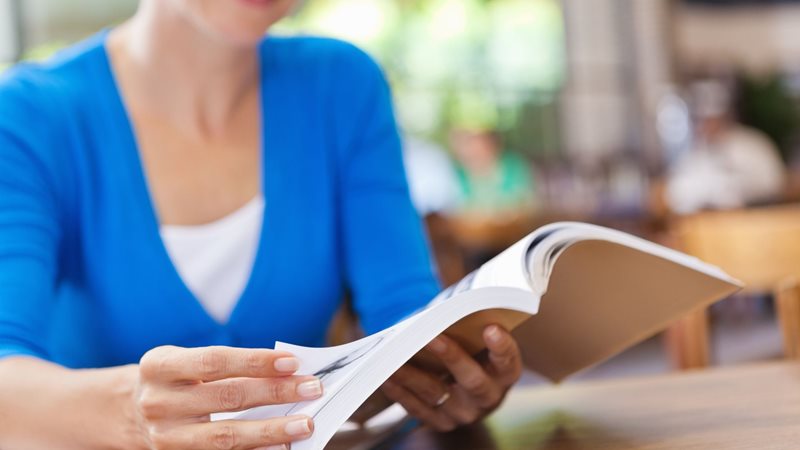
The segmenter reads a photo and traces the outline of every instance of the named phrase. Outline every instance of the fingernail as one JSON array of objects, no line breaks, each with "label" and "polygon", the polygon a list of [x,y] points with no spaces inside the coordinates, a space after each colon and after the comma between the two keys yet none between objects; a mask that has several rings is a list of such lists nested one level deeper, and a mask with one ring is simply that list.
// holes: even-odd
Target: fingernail
[{"label": "fingernail", "polygon": [[291,357],[284,357],[274,360],[274,369],[280,372],[292,373],[298,370],[299,366],[299,362],[297,358]]},{"label": "fingernail", "polygon": [[312,380],[300,383],[297,387],[297,392],[301,397],[310,399],[319,397],[322,393],[322,387],[321,383],[319,379]]},{"label": "fingernail", "polygon": [[273,445],[265,447],[259,450],[287,450],[290,448],[285,444],[282,444],[278,445]]},{"label": "fingernail", "polygon": [[306,435],[311,433],[311,427],[309,419],[301,419],[290,422],[285,425],[285,431],[288,435],[293,436],[297,436]]},{"label": "fingernail", "polygon": [[500,342],[502,339],[502,335],[498,326],[490,326],[487,330],[486,335],[489,341],[496,344]]},{"label": "fingernail", "polygon": [[428,344],[429,348],[436,353],[441,353],[445,352],[447,348],[447,344],[441,339],[437,337]]}]

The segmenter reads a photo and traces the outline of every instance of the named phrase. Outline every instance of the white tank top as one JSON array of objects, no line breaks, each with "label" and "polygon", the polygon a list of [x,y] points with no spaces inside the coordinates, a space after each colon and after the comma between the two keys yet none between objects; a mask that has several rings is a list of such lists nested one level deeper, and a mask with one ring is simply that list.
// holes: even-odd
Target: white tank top
[{"label": "white tank top", "polygon": [[161,238],[174,266],[184,283],[212,318],[223,324],[227,322],[249,280],[258,247],[263,218],[264,204],[263,196],[259,195],[238,210],[216,221],[207,224],[187,226],[179,225],[164,225],[160,227]]}]

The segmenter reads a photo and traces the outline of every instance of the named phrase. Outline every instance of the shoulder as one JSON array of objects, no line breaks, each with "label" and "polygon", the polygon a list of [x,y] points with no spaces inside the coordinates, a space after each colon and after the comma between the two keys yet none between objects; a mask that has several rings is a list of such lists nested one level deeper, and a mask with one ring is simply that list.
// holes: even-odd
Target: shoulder
[{"label": "shoulder", "polygon": [[291,36],[275,36],[269,35],[262,43],[261,48],[262,54],[269,58],[279,57],[282,63],[293,63],[301,65],[312,64],[320,64],[355,63],[361,65],[375,65],[374,61],[365,51],[353,44],[345,41],[333,38],[307,35]]},{"label": "shoulder", "polygon": [[69,106],[73,106],[86,100],[93,84],[92,79],[97,75],[95,62],[101,57],[103,50],[101,36],[98,35],[62,50],[46,61],[40,62],[26,62],[17,64],[0,75],[0,123],[4,123],[4,119],[24,119],[26,114],[35,114],[40,117],[52,114],[58,115],[69,111]]},{"label": "shoulder", "polygon": [[332,38],[313,36],[270,36],[263,41],[261,48],[262,57],[266,63],[285,69],[310,72],[314,73],[318,79],[345,78],[350,81],[369,80],[383,80],[383,74],[382,69],[372,56],[352,43]]},{"label": "shoulder", "polygon": [[732,126],[728,132],[729,139],[736,142],[740,142],[759,147],[759,149],[765,148],[773,150],[775,146],[767,135],[763,132],[754,128],[738,124]]}]

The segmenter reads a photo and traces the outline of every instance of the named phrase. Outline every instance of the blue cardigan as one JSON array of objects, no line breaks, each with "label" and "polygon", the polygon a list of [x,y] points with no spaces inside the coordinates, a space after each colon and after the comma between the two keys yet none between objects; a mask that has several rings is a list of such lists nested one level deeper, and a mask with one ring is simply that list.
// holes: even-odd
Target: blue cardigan
[{"label": "blue cardigan", "polygon": [[0,78],[0,356],[31,355],[74,368],[103,367],[137,362],[146,351],[158,345],[272,347],[277,339],[299,344],[320,345],[345,292],[350,292],[363,327],[370,333],[384,328],[426,303],[438,292],[420,222],[410,202],[388,87],[378,66],[369,57],[349,44],[323,38],[266,38],[260,47],[262,74],[262,183],[266,206],[253,273],[227,324],[219,325],[205,311],[179,277],[160,239],[159,227],[129,120],[114,79],[105,48],[106,31],[62,52],[44,65],[19,65]]}]

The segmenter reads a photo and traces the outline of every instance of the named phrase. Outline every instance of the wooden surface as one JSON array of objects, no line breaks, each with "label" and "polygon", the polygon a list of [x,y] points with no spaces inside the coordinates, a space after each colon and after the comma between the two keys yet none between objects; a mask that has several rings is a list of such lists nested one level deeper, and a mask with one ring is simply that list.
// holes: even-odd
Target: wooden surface
[{"label": "wooden surface", "polygon": [[787,358],[796,360],[800,359],[800,283],[796,277],[790,277],[779,284],[774,294],[777,311],[783,339],[784,353]]},{"label": "wooden surface", "polygon": [[514,391],[501,409],[490,418],[485,426],[478,426],[444,435],[439,435],[420,429],[403,438],[378,448],[395,450],[496,449],[502,450],[521,449],[577,450],[581,449],[618,450],[699,449],[800,449],[800,362],[788,362],[680,373],[655,377],[569,384],[559,387],[554,386],[523,388]]},{"label": "wooden surface", "polygon": [[[744,283],[746,292],[772,292],[781,281],[790,276],[800,277],[800,204],[786,205],[739,210],[704,212],[676,219],[672,227],[679,244],[680,250],[720,267]],[[668,351],[675,367],[683,369],[707,366],[710,361],[708,323],[702,312],[677,322],[668,333]],[[789,317],[783,320],[793,321],[795,317]]]},{"label": "wooden surface", "polygon": [[709,320],[707,308],[703,308],[692,312],[674,323],[665,331],[665,341],[667,352],[674,367],[682,370],[704,368],[710,364]]}]

